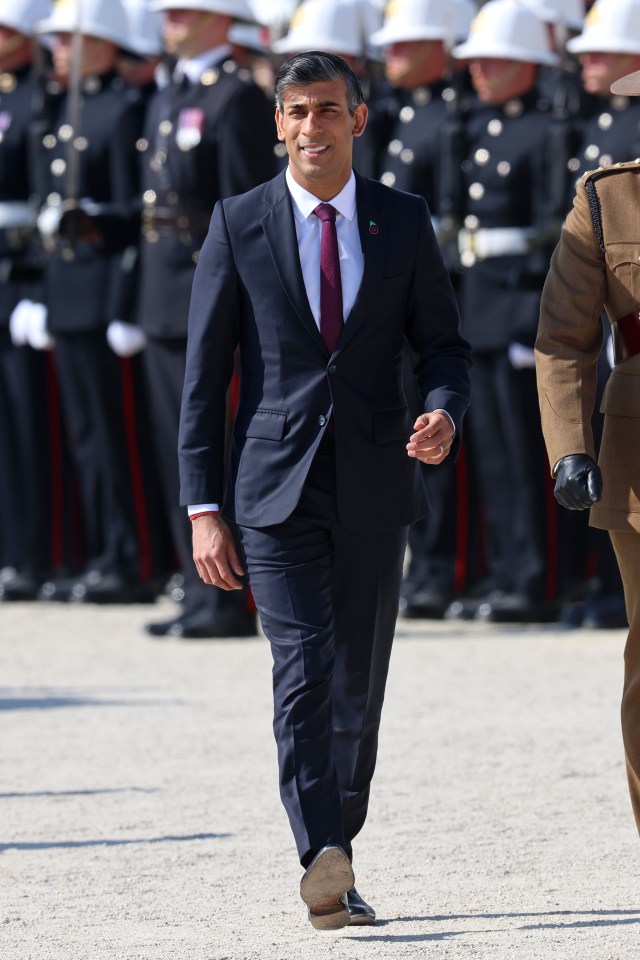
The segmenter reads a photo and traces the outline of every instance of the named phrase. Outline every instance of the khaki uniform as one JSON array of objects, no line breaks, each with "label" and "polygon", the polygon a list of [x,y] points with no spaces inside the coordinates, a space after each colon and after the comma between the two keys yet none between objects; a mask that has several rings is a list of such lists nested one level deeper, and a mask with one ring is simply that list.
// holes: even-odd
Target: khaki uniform
[{"label": "khaki uniform", "polygon": [[[575,200],[553,257],[543,292],[539,330],[536,345],[536,361],[542,425],[551,466],[566,455],[583,453],[595,458],[591,421],[596,389],[596,364],[602,341],[601,311],[604,307],[611,322],[640,311],[640,161],[601,168],[585,175],[578,185]],[[609,530],[623,579],[630,629],[625,652],[625,680],[622,707],[622,725],[633,810],[640,830],[640,353],[616,365],[608,382],[601,405],[605,421],[599,460],[603,478],[603,499],[591,508],[591,525]]]}]

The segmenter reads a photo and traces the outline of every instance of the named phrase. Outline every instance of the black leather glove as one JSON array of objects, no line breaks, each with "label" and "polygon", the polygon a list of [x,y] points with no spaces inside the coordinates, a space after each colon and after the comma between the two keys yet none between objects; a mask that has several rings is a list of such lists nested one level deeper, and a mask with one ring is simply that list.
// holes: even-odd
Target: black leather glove
[{"label": "black leather glove", "polygon": [[554,494],[557,501],[566,508],[572,510],[580,510],[589,508],[602,498],[602,479],[600,469],[597,464],[590,456],[582,454],[564,456],[559,462],[557,467]]}]

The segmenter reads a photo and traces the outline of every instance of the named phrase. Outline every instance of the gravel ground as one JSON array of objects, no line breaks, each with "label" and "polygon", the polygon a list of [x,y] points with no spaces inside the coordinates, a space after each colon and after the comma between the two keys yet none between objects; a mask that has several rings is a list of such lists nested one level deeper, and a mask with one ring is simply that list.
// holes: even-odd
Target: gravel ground
[{"label": "gravel ground", "polygon": [[636,956],[640,922],[638,842],[627,796],[618,718],[623,632],[493,629],[485,626],[399,622],[369,819],[356,847],[356,885],[379,913],[379,926],[323,934],[312,931],[297,892],[300,871],[277,791],[276,759],[270,724],[270,659],[266,640],[201,642],[153,641],[139,631],[144,620],[172,613],[165,601],[152,609],[3,605],[0,614],[0,945],[2,960],[274,960],[432,957],[612,960]]}]

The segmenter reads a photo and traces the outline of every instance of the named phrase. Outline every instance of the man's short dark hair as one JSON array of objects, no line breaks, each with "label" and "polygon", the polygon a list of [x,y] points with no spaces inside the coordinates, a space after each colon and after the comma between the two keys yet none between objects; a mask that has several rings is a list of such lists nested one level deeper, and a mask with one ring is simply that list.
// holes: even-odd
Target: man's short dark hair
[{"label": "man's short dark hair", "polygon": [[320,51],[309,51],[294,56],[283,63],[276,76],[274,89],[276,104],[282,113],[284,97],[288,89],[295,86],[302,86],[325,81],[345,80],[347,92],[347,101],[349,112],[353,115],[357,107],[364,102],[362,90],[358,77],[345,60],[338,56]]}]

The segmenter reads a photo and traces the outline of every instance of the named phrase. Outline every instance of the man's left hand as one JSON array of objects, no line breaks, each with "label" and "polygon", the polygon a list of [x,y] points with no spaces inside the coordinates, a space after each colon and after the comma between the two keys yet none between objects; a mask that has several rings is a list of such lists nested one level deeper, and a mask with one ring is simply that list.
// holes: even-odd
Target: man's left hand
[{"label": "man's left hand", "polygon": [[407,448],[408,456],[418,459],[423,463],[436,465],[441,463],[448,455],[454,438],[450,420],[444,413],[438,411],[420,415],[414,425],[414,432],[411,436]]}]

